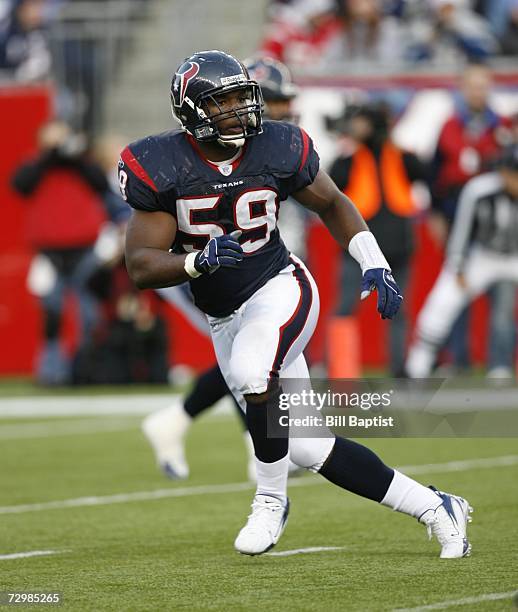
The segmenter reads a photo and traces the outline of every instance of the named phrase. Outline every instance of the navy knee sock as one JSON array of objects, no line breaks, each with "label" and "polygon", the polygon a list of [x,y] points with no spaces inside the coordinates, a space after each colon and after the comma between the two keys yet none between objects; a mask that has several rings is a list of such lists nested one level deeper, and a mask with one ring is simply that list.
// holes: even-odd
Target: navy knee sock
[{"label": "navy knee sock", "polygon": [[210,407],[230,392],[217,364],[215,367],[203,373],[198,377],[192,390],[184,402],[184,409],[193,419],[202,412]]},{"label": "navy knee sock", "polygon": [[273,463],[285,457],[288,453],[288,430],[280,432],[283,437],[268,437],[268,429],[279,431],[279,418],[282,414],[279,408],[279,389],[271,392],[270,399],[257,403],[253,403],[247,400],[247,409],[246,418],[248,426],[253,442],[256,457],[261,461],[265,463]]},{"label": "navy knee sock", "polygon": [[361,496],[379,502],[383,499],[392,481],[394,474],[393,469],[386,466],[376,454],[365,446],[344,438],[337,437],[333,448],[328,458],[320,470],[319,473],[332,483]]}]

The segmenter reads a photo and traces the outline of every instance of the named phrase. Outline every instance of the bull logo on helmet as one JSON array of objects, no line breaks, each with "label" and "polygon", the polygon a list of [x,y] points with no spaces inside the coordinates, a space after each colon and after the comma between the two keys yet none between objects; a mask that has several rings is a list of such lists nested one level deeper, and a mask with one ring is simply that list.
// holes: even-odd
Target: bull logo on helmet
[{"label": "bull logo on helmet", "polygon": [[189,81],[193,79],[198,73],[200,69],[199,64],[195,62],[187,62],[183,71],[178,73],[178,75],[180,77],[179,98],[179,107],[183,104],[185,97],[186,92]]}]

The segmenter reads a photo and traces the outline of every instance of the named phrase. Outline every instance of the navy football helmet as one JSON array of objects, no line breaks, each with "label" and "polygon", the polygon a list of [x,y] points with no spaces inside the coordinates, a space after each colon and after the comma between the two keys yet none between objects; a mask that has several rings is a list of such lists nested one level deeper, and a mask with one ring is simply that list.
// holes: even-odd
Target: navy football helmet
[{"label": "navy football helmet", "polygon": [[[240,61],[225,52],[213,50],[197,52],[183,61],[174,75],[171,86],[171,102],[173,114],[180,122],[185,130],[199,142],[216,141],[223,145],[240,146],[244,143],[244,139],[262,133],[262,97],[258,84],[250,79],[248,71]],[[230,111],[223,111],[218,101],[218,96],[233,91],[246,91],[246,103]],[[229,118],[237,118],[242,126],[242,133],[235,135],[222,135],[218,127],[218,123]],[[210,113],[208,104],[209,100],[219,111]]]},{"label": "navy football helmet", "polygon": [[263,58],[249,59],[244,62],[252,79],[259,83],[264,101],[290,100],[297,96],[298,92],[298,88],[293,82],[289,69],[283,63],[271,58],[267,57]]}]

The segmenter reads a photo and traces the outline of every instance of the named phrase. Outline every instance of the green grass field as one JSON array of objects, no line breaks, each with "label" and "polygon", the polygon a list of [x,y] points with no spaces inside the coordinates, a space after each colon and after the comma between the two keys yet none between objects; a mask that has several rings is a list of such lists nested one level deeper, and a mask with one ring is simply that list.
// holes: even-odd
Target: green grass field
[{"label": "green grass field", "polygon": [[[367,441],[390,465],[409,466],[408,474],[422,466],[418,480],[467,497],[475,509],[470,535],[473,546],[472,558],[440,561],[438,543],[428,542],[425,529],[415,521],[338,489],[315,476],[298,478],[290,490],[292,510],[288,527],[275,552],[315,547],[340,547],[335,550],[280,556],[244,557],[233,551],[233,540],[248,514],[253,488],[244,485],[224,487],[220,485],[245,482],[245,452],[237,420],[232,416],[206,416],[195,423],[187,443],[192,475],[188,482],[172,483],[158,474],[136,417],[113,416],[0,419],[0,591],[60,591],[63,595],[63,610],[323,610],[391,610],[447,603],[428,609],[512,610],[512,592],[518,588],[518,445],[516,439],[383,440]],[[56,551],[48,556],[6,559],[5,555],[33,551]],[[514,456],[506,465],[469,463],[473,460]],[[92,500],[50,506],[46,503],[94,496]],[[134,499],[126,494],[159,490],[165,492]],[[450,461],[465,460],[454,472]],[[463,605],[450,602],[473,597]],[[502,598],[492,600],[481,597],[495,594]]]}]

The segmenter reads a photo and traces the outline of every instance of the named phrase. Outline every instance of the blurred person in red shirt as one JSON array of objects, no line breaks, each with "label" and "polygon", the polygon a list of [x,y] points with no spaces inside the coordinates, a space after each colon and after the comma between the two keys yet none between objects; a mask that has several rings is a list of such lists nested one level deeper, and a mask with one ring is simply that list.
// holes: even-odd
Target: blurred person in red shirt
[{"label": "blurred person in red shirt", "polygon": [[[69,382],[71,361],[60,345],[59,339],[65,293],[70,290],[78,299],[80,325],[79,347],[87,340],[98,320],[98,302],[88,284],[97,267],[113,255],[107,236],[101,231],[110,216],[117,222],[116,215],[125,208],[114,207],[111,198],[106,196],[111,193],[105,174],[101,168],[88,159],[84,136],[73,132],[69,125],[59,120],[52,120],[42,127],[38,135],[39,151],[36,157],[22,164],[15,172],[12,179],[13,188],[28,202],[26,218],[26,233],[28,241],[36,253],[28,275],[28,289],[40,299],[44,317],[44,343],[37,358],[36,369],[37,380],[42,384],[63,384]],[[109,204],[105,205],[105,196]]]},{"label": "blurred person in red shirt", "polygon": [[265,36],[260,46],[259,55],[279,60],[291,66],[305,66],[317,64],[341,31],[341,24],[335,13],[335,4],[333,0],[296,0],[282,7],[278,7],[271,22],[267,27]]},{"label": "blurred person in red shirt", "polygon": [[383,13],[383,3],[379,0],[298,0],[279,11],[273,21],[261,46],[261,52],[281,60],[292,66],[324,70],[361,70],[367,67],[383,66],[404,59],[404,46],[400,21]]},{"label": "blurred person in red shirt", "polygon": [[[490,106],[489,100],[492,86],[492,76],[489,68],[480,64],[472,64],[464,70],[460,84],[460,94],[457,99],[454,113],[445,123],[440,133],[432,163],[430,190],[432,197],[432,211],[430,217],[430,228],[437,241],[444,246],[456,213],[459,195],[466,183],[475,176],[490,169],[501,153],[502,147],[511,137],[509,120],[498,115]],[[514,308],[514,287],[511,291],[505,282],[495,286],[491,293],[493,303],[490,336],[489,370],[503,367],[502,356],[513,351],[507,345],[514,340],[514,331],[498,323],[509,320],[509,316],[502,316],[502,312]],[[448,345],[451,351],[455,368],[462,369],[469,367],[470,361],[467,339],[469,321],[467,309],[459,317],[452,330]]]}]

